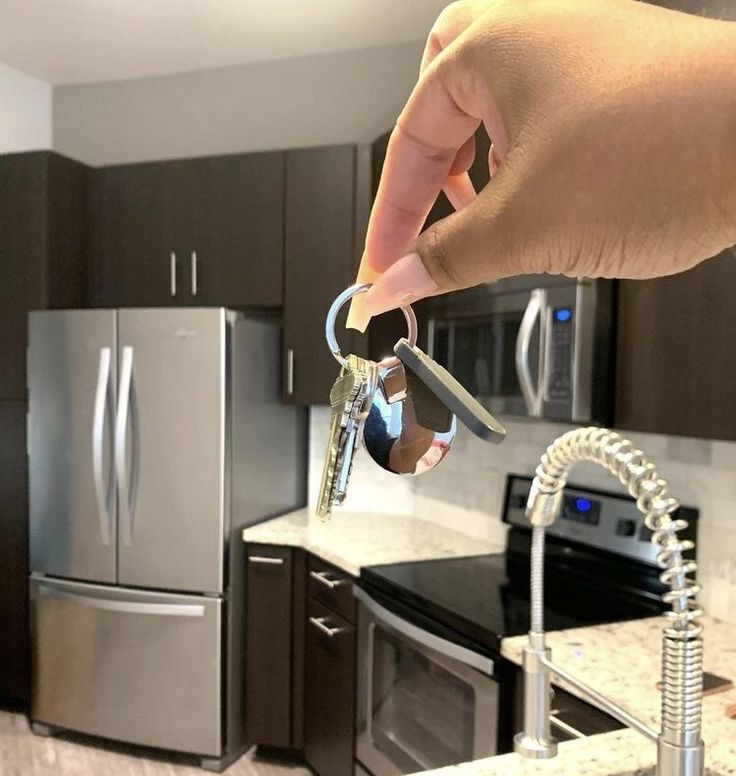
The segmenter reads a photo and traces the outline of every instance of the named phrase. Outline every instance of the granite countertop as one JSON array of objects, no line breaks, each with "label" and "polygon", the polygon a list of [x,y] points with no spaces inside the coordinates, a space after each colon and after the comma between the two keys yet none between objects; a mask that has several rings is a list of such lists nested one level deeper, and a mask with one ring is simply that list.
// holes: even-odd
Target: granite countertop
[{"label": "granite countertop", "polygon": [[[560,631],[547,634],[553,661],[654,728],[659,729],[660,695],[656,687],[660,674],[660,643],[663,618],[649,619]],[[585,776],[641,776],[652,774],[656,757],[655,746],[637,733],[627,729],[560,744],[558,757],[545,761],[529,761],[513,753],[428,772],[435,776],[526,776],[534,773]],[[736,720],[728,719],[727,710],[736,705],[736,689],[705,697],[703,704],[703,736],[706,747],[706,774],[724,776],[736,774]],[[706,671],[736,680],[736,626],[703,616],[705,646],[704,661]],[[517,664],[521,663],[521,651],[526,642],[526,636],[505,639],[502,643],[502,654]],[[577,696],[582,697],[575,688],[553,680]]]},{"label": "granite countertop", "polygon": [[503,552],[504,546],[495,542],[480,540],[469,535],[431,522],[406,515],[397,515],[335,511],[329,522],[322,522],[305,508],[244,529],[243,540],[247,542],[301,547],[354,576],[359,575],[361,567],[388,563],[479,555]]}]

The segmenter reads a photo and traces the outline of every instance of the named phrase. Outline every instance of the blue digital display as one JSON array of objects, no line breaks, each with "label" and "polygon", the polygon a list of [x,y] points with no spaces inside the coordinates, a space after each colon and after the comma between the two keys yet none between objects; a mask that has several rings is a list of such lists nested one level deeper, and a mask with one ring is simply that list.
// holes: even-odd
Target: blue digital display
[{"label": "blue digital display", "polygon": [[583,498],[577,498],[575,504],[577,511],[582,513],[589,512],[592,508],[592,503],[590,500]]},{"label": "blue digital display", "polygon": [[573,313],[570,308],[557,308],[554,313],[555,319],[559,322],[567,322],[571,320]]}]

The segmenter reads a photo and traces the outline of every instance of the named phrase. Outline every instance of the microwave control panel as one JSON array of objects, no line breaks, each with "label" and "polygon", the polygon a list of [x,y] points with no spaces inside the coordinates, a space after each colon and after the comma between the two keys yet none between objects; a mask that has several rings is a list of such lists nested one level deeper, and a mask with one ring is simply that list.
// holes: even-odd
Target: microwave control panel
[{"label": "microwave control panel", "polygon": [[574,310],[570,307],[557,307],[552,310],[549,331],[549,344],[550,368],[547,389],[549,398],[555,400],[567,400],[571,398],[572,384],[572,370],[574,339]]}]

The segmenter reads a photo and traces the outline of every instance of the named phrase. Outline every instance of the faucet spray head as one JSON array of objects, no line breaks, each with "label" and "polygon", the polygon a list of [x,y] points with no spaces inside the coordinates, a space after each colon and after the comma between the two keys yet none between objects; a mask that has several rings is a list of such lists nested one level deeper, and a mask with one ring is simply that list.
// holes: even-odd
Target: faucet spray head
[{"label": "faucet spray head", "polygon": [[560,488],[554,492],[548,493],[541,491],[535,479],[532,485],[527,502],[526,515],[530,521],[532,526],[536,526],[545,527],[551,525],[557,517],[561,508],[564,482]]}]

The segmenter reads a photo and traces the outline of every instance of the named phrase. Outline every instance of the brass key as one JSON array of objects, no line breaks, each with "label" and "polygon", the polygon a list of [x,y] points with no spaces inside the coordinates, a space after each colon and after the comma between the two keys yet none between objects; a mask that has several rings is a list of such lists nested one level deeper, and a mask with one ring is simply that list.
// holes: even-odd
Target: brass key
[{"label": "brass key", "polygon": [[342,503],[345,496],[354,456],[362,440],[362,427],[369,412],[377,385],[377,365],[373,362],[350,354],[330,392],[331,420],[328,444],[318,500],[317,515],[324,520],[328,519],[333,505]]}]

